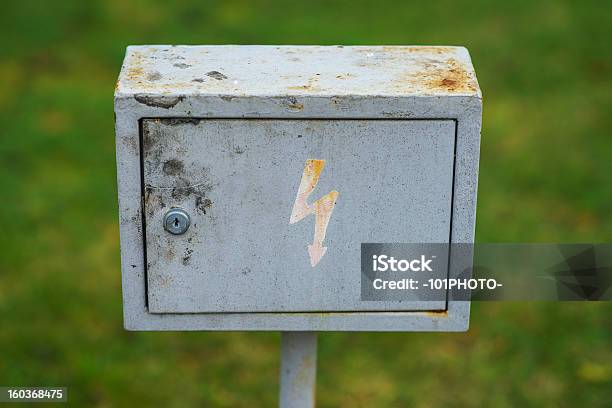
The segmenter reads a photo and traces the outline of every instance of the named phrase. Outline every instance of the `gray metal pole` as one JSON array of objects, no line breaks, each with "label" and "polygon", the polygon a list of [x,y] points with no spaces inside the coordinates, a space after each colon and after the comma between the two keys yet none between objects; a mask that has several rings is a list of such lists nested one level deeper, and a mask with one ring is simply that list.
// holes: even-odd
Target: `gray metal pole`
[{"label": "gray metal pole", "polygon": [[281,332],[281,339],[280,391],[279,408],[312,408],[315,404],[316,368],[317,350],[317,332]]}]

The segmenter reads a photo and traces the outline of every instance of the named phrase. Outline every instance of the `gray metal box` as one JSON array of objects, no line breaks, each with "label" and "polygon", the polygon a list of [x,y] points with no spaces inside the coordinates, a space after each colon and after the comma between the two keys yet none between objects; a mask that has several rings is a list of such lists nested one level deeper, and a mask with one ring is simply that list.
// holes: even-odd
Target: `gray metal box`
[{"label": "gray metal box", "polygon": [[[116,134],[125,328],[133,330],[244,330],[455,331],[468,329],[470,302],[421,300],[366,302],[360,300],[360,246],[366,242],[473,243],[481,116],[481,95],[467,50],[461,47],[279,46],[129,46],[115,93]],[[164,213],[175,207],[185,209],[192,221],[183,235],[171,235],[163,226]],[[469,267],[465,265],[449,265],[450,270]]]}]

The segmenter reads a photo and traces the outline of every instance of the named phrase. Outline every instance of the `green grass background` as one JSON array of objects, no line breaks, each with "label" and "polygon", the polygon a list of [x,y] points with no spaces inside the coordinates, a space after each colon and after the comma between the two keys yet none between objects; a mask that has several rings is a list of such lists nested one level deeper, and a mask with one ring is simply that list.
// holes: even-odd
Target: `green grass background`
[{"label": "green grass background", "polygon": [[[470,50],[484,96],[484,110],[476,239],[482,242],[606,242],[612,238],[611,48],[612,4],[605,1],[447,1],[443,2],[279,1],[41,1],[23,0],[4,4],[0,16],[0,385],[68,385],[71,406],[275,406],[279,357],[278,333],[127,333],[122,328],[113,117],[113,89],[127,44],[416,44],[465,45]],[[324,333],[319,338],[318,405],[324,407],[453,406],[612,406],[612,304],[475,303],[468,334],[425,333],[377,334]]]}]

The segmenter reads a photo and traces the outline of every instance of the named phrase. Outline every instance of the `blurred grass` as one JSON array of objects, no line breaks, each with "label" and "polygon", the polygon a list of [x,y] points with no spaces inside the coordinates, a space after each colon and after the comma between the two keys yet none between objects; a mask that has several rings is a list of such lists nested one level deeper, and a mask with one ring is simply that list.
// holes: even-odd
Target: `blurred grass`
[{"label": "blurred grass", "polygon": [[[67,385],[74,406],[272,406],[276,404],[279,336],[274,333],[126,333],[122,328],[113,127],[112,93],[125,48],[129,44],[203,44],[226,43],[285,44],[449,44],[469,47],[485,97],[477,228],[479,242],[606,242],[612,235],[611,67],[612,9],[609,3],[588,1],[430,2],[415,4],[384,1],[307,2],[187,1],[23,1],[5,5],[0,16],[0,119],[0,199],[0,385]],[[612,406],[612,304],[474,304],[471,329],[467,334],[358,334],[332,333],[320,335],[318,406]]]}]

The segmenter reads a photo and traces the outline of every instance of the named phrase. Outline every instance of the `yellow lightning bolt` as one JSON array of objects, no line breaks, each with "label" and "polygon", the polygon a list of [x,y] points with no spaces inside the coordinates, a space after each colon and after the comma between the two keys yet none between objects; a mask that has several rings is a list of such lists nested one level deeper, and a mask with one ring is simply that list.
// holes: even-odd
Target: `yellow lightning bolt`
[{"label": "yellow lightning bolt", "polygon": [[290,224],[298,222],[310,214],[315,214],[315,231],[312,245],[308,245],[308,250],[312,267],[316,266],[326,252],[327,247],[323,247],[323,243],[329,221],[339,194],[336,190],[333,190],[310,205],[307,202],[308,198],[315,188],[318,182],[321,173],[325,165],[325,160],[316,160],[310,159],[306,161],[302,177],[290,219]]}]

